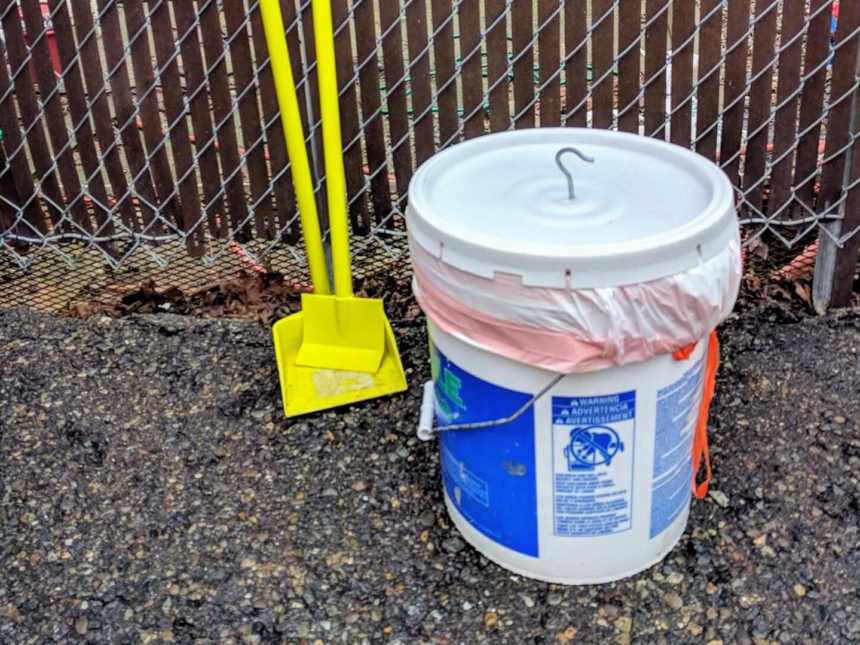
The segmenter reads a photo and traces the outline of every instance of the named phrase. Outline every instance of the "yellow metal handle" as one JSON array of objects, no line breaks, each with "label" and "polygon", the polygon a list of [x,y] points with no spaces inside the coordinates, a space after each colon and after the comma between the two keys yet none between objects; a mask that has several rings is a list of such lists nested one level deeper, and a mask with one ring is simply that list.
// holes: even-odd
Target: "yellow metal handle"
[{"label": "yellow metal handle", "polygon": [[331,293],[310,169],[299,107],[285,35],[279,0],[260,0],[260,8],[271,64],[275,88],[280,110],[287,150],[289,156],[308,262],[308,266],[315,293],[325,295]]},{"label": "yellow metal handle", "polygon": [[313,0],[312,4],[320,96],[320,103],[327,188],[327,198],[335,293],[340,297],[349,297],[353,296],[351,271],[346,196],[346,186],[343,163],[334,42],[330,0]]}]

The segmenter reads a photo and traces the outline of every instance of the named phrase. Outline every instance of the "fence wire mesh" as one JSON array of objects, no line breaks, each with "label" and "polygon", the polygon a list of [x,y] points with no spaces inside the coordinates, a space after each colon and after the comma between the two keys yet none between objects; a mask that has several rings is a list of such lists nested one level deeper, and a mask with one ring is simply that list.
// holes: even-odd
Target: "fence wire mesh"
[{"label": "fence wire mesh", "polygon": [[[857,115],[860,8],[854,3],[814,0],[333,0],[344,148],[355,267],[358,277],[407,272],[404,222],[409,180],[416,166],[440,149],[486,132],[538,126],[581,126],[619,129],[687,145],[722,166],[735,186],[750,277],[763,281],[810,279],[817,257],[830,282],[849,264],[853,281],[860,227],[860,162]],[[3,55],[0,65],[0,125],[3,131],[0,183],[0,303],[59,309],[78,299],[123,291],[147,279],[190,290],[242,273],[280,273],[301,287],[308,281],[293,191],[258,6],[255,0],[216,1],[8,0],[0,3]],[[281,0],[321,211],[325,220],[318,98],[310,0]]]}]

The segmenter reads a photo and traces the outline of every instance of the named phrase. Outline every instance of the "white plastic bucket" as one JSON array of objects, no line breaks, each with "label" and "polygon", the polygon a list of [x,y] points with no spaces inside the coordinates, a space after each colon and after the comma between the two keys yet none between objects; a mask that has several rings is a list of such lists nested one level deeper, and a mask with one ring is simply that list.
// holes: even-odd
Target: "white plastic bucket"
[{"label": "white plastic bucket", "polygon": [[[631,575],[661,560],[675,546],[686,526],[690,502],[692,428],[701,403],[704,346],[702,342],[688,361],[677,361],[667,354],[647,361],[585,374],[567,375],[516,421],[499,427],[442,432],[439,437],[445,501],[454,523],[466,539],[488,558],[518,574],[564,585],[607,582]],[[437,405],[454,413],[440,412],[438,421],[464,423],[488,420],[513,413],[551,380],[555,374],[494,355],[442,331],[430,323]],[[680,417],[668,421],[669,410],[680,410]]]},{"label": "white plastic bucket", "polygon": [[[446,504],[457,529],[486,557],[519,574],[564,585],[608,582],[636,573],[664,558],[686,529],[694,473],[693,446],[706,372],[707,342],[699,342],[684,361],[673,357],[674,351],[704,339],[735,303],[740,272],[738,234],[731,187],[720,169],[689,151],[662,142],[605,131],[564,128],[513,132],[474,139],[435,156],[418,170],[411,185],[407,219],[415,273],[415,292],[428,317],[434,382],[426,389],[419,437],[438,435]],[[576,197],[555,162],[557,150],[572,145],[593,163],[570,162]],[[451,425],[482,424],[479,428],[444,430]]]}]

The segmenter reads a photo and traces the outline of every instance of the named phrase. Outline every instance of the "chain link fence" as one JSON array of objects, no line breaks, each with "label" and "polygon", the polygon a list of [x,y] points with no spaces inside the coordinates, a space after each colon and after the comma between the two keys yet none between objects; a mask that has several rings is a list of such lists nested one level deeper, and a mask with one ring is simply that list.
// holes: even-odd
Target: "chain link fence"
[{"label": "chain link fence", "polygon": [[[856,3],[810,0],[333,0],[348,192],[357,278],[407,273],[404,214],[413,169],[439,149],[486,132],[537,126],[608,127],[665,139],[692,148],[721,165],[734,184],[743,227],[748,277],[753,283],[810,282],[804,296],[822,306],[847,302],[853,289],[860,238],[860,162],[857,113],[860,10]],[[245,273],[281,274],[300,290],[308,285],[289,167],[256,0],[147,1],[85,0],[0,2],[3,59],[0,63],[0,125],[3,129],[0,198],[0,306],[24,304],[59,310],[80,299],[116,297],[144,281],[193,290]],[[281,0],[321,211],[326,216],[310,0]]]}]

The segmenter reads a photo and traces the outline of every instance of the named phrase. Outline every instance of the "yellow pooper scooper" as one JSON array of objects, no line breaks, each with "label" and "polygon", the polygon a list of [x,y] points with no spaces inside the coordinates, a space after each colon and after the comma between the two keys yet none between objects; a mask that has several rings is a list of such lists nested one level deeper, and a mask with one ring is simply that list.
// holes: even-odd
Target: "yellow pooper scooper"
[{"label": "yellow pooper scooper", "polygon": [[295,416],[403,391],[407,386],[394,335],[380,299],[354,297],[352,286],[345,180],[343,162],[332,22],[330,0],[312,0],[313,19],[319,82],[333,274],[335,295],[331,294],[305,140],[280,7],[279,0],[261,0],[260,6],[296,195],[314,293],[302,295],[302,311],[278,321],[272,328],[285,415]]}]

